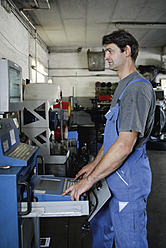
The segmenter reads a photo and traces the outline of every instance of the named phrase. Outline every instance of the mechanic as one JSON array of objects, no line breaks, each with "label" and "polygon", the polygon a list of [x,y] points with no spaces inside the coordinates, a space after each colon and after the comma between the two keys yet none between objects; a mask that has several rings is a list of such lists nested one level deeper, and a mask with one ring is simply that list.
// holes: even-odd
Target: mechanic
[{"label": "mechanic", "polygon": [[151,132],[153,125],[155,109],[155,95],[151,83],[144,78],[136,69],[135,63],[139,50],[139,45],[136,39],[129,33],[124,30],[117,30],[108,35],[103,36],[103,44],[105,48],[105,59],[109,64],[109,69],[115,71],[120,79],[112,100],[110,109],[106,115],[106,123],[104,135],[104,142],[94,161],[83,167],[77,174],[75,179],[84,176],[83,179],[76,183],[65,191],[63,195],[69,192],[72,200],[79,200],[81,194],[89,190],[95,183],[105,177],[113,196],[100,210],[91,221],[91,227],[92,239],[91,248],[111,248],[114,241],[116,248],[148,248],[146,224],[147,226],[147,216],[146,209],[147,199],[151,189],[152,176],[148,158],[146,154],[146,143]]}]

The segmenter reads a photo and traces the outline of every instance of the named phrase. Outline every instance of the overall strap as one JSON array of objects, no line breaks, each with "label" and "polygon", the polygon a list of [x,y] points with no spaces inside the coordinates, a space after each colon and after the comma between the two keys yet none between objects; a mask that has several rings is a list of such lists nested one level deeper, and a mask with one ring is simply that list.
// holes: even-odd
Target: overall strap
[{"label": "overall strap", "polygon": [[125,87],[120,96],[118,100],[121,101],[122,98],[125,91],[128,86],[135,82],[140,81],[147,82],[148,83],[153,87],[152,85],[147,79],[143,78],[138,78],[134,80],[133,80]]}]

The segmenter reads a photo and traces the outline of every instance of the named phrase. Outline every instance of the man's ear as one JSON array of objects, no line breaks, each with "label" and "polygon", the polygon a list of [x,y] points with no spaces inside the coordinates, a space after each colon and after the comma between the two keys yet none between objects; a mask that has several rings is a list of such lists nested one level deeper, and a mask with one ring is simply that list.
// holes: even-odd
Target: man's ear
[{"label": "man's ear", "polygon": [[131,56],[131,47],[128,45],[127,44],[124,50],[124,52],[127,57]]}]

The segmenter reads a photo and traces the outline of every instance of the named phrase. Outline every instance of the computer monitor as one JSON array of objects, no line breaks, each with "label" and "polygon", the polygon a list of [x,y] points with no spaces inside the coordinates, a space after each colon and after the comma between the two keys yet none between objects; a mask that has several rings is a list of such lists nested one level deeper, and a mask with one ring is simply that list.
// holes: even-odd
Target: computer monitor
[{"label": "computer monitor", "polygon": [[20,110],[21,110],[22,94],[22,69],[20,66],[13,62],[6,59],[0,59],[0,113],[11,112],[16,112]]},{"label": "computer monitor", "polygon": [[156,98],[156,100],[164,100],[164,90],[157,90],[159,89],[155,90]]},{"label": "computer monitor", "polygon": [[160,79],[161,88],[164,92],[164,96],[166,96],[166,78],[161,78],[163,79]]}]

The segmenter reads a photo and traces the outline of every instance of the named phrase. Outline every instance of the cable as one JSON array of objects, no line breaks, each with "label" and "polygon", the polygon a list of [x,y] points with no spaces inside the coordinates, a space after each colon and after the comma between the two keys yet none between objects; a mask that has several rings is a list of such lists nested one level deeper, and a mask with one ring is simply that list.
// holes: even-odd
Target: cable
[{"label": "cable", "polygon": [[37,158],[40,158],[42,162],[42,167],[44,176],[46,173],[45,168],[45,164],[44,157],[41,155],[37,155]]},{"label": "cable", "polygon": [[67,248],[69,248],[70,234],[70,229],[69,231],[70,227],[69,229],[70,225],[70,217],[68,218],[67,231]]},{"label": "cable", "polygon": [[83,222],[82,229],[82,241],[81,248],[85,247],[84,246],[84,243],[85,237],[89,232],[90,228],[90,224],[89,219],[96,209],[98,205],[98,199],[96,194],[93,189],[93,188],[88,192],[88,196],[91,192],[94,196],[95,198],[95,203],[94,208],[89,215],[87,219]]},{"label": "cable", "polygon": [[93,189],[93,187],[89,192],[88,194],[92,193],[93,194],[95,198],[95,202],[96,202],[94,206],[94,208],[89,215],[88,218],[89,219],[92,215],[96,209],[98,205],[98,199],[96,194]]},{"label": "cable", "polygon": [[81,248],[85,247],[84,246],[84,242],[85,238],[86,235],[83,235],[81,244]]}]

